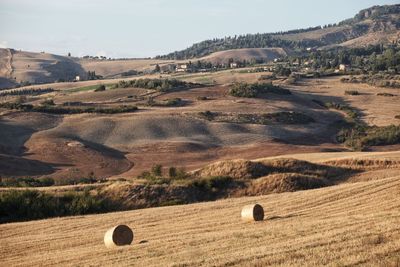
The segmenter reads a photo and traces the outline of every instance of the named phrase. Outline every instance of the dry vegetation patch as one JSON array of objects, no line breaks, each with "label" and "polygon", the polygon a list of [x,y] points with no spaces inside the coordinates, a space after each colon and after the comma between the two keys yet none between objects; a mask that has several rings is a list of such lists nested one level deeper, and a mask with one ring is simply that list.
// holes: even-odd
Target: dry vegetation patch
[{"label": "dry vegetation patch", "polygon": [[303,113],[297,112],[285,112],[287,111],[272,113],[254,113],[250,114],[246,113],[229,113],[217,112],[205,111],[194,114],[195,116],[209,121],[218,122],[234,123],[253,124],[267,125],[274,124],[307,124],[315,122],[313,118]]},{"label": "dry vegetation patch", "polygon": [[261,163],[257,162],[250,161],[244,160],[235,160],[231,161],[223,161],[212,164],[205,167],[200,170],[193,172],[197,176],[209,177],[216,176],[228,176],[237,179],[249,179],[259,177],[264,175],[268,173],[267,167]]},{"label": "dry vegetation patch", "polygon": [[296,173],[277,173],[262,177],[255,180],[244,190],[240,194],[251,196],[255,196],[268,194],[273,193],[292,192],[300,190],[305,190],[319,188],[328,186],[333,184],[329,180],[316,176],[302,174]]},{"label": "dry vegetation patch", "polygon": [[229,91],[229,94],[236,97],[243,97],[250,98],[261,97],[261,96],[269,93],[281,95],[291,95],[291,91],[287,89],[282,88],[278,86],[276,86],[271,83],[255,83],[251,84],[247,83],[236,83],[231,86],[231,87]]},{"label": "dry vegetation patch", "polygon": [[370,75],[352,76],[348,78],[343,78],[342,77],[341,82],[346,83],[365,83],[373,86],[395,88],[400,88],[400,75],[388,74],[382,74],[378,73],[376,74]]}]

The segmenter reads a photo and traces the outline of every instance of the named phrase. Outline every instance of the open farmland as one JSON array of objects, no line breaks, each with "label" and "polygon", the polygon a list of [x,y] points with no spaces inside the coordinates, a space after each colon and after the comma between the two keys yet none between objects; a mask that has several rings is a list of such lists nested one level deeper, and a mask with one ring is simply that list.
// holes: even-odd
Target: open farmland
[{"label": "open farmland", "polygon": [[[275,28],[277,21],[285,21],[286,26],[304,22],[304,10],[310,10],[323,18],[336,9],[315,1],[238,1],[234,3],[163,1],[104,1],[93,3],[46,3],[22,0],[0,3],[4,27],[0,29],[0,98],[0,267],[27,266],[363,266],[400,267],[400,4],[377,5],[361,10],[351,18],[333,23],[267,33],[257,31]],[[365,7],[365,1],[336,1],[342,12]],[[198,38],[222,32],[226,35],[202,41]],[[273,10],[274,14],[265,17],[265,10]],[[29,52],[18,47],[37,50]]]},{"label": "open farmland", "polygon": [[[0,149],[14,162],[31,161],[34,169],[45,166],[45,171],[36,170],[35,174],[41,176],[50,174],[55,177],[87,176],[91,173],[99,177],[120,177],[131,179],[156,164],[161,164],[166,167],[174,166],[183,167],[190,171],[217,160],[240,158],[250,159],[296,153],[331,151],[346,151],[345,147],[335,141],[335,136],[340,129],[331,124],[346,117],[344,113],[336,110],[323,108],[313,101],[341,103],[348,105],[360,114],[360,119],[371,125],[386,126],[397,122],[396,115],[400,114],[400,108],[397,104],[399,96],[390,97],[378,96],[377,93],[394,90],[359,84],[342,83],[339,78],[304,79],[293,85],[286,85],[281,79],[273,83],[291,90],[291,95],[269,94],[259,98],[243,98],[229,95],[230,85],[235,82],[256,83],[264,73],[249,73],[230,70],[212,73],[175,75],[171,77],[189,82],[201,83],[201,79],[212,80],[214,84],[180,90],[173,90],[165,92],[141,88],[113,88],[120,80],[88,81],[72,83],[63,83],[52,92],[26,98],[28,102],[37,105],[47,99],[52,99],[57,106],[74,105],[89,107],[117,108],[123,105],[138,106],[139,110],[133,113],[110,115],[99,114],[47,115],[35,113],[4,110],[0,123],[4,126],[3,139]],[[301,124],[276,123],[269,125],[252,124],[249,115],[272,114],[281,112],[297,112],[312,118],[314,122]],[[211,120],[203,116],[204,111],[219,115],[219,119]],[[179,105],[163,106],[163,103],[179,98]],[[100,83],[107,85],[105,91],[99,92],[94,91]],[[361,94],[354,96],[345,94],[345,90],[357,90]],[[10,137],[19,132],[24,133],[17,142]],[[25,172],[18,171],[18,175],[30,175],[30,166]],[[18,96],[7,96],[4,101],[11,101]],[[372,147],[376,151],[389,149],[387,147]],[[71,142],[79,142],[82,146],[69,146]],[[8,170],[2,175],[13,175],[13,170]],[[95,155],[98,161],[94,161],[89,158]],[[100,168],[98,162],[104,162]],[[154,104],[149,104],[149,98]]]},{"label": "open farmland", "polygon": [[[79,217],[71,217],[38,221],[0,225],[2,264],[9,266],[98,265],[133,266],[137,265],[156,266],[208,266],[279,265],[283,266],[296,265],[325,265],[334,266],[338,264],[349,265],[398,266],[400,245],[399,212],[400,204],[398,196],[400,188],[400,179],[398,172],[386,178],[340,185],[321,189],[253,197],[247,197],[183,206],[167,207]],[[126,224],[133,228],[135,236],[133,245],[118,249],[108,250],[103,243],[103,236],[106,230],[117,224]],[[245,223],[240,220],[240,207],[252,203],[262,204],[265,210],[265,220],[257,223]]]}]

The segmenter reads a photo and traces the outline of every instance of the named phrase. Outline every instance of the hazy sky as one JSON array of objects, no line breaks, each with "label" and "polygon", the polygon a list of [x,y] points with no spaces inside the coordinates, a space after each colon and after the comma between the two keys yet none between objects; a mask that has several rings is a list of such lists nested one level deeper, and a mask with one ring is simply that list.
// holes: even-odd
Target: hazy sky
[{"label": "hazy sky", "polygon": [[340,0],[330,1],[304,0],[300,1],[290,0],[108,0],[0,0],[0,47],[8,47],[32,51],[44,51],[64,55],[70,52],[75,56],[92,55],[104,55],[110,57],[149,57],[183,49],[194,43],[207,39],[238,34],[272,32],[334,23],[352,17],[361,9],[375,5],[396,4],[400,0]]}]

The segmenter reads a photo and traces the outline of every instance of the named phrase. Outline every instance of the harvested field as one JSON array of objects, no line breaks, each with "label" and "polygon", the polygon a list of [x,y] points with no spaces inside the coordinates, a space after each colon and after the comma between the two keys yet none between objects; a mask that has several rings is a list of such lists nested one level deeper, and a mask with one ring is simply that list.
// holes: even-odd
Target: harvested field
[{"label": "harvested field", "polygon": [[[126,266],[138,265],[153,266],[179,265],[202,266],[219,265],[240,266],[244,264],[259,265],[332,265],[340,263],[344,265],[395,266],[399,263],[400,231],[398,224],[400,217],[400,202],[398,195],[400,188],[400,176],[380,180],[342,185],[321,189],[248,198],[233,199],[185,206],[167,207],[108,214],[0,225],[2,264],[9,266],[91,265]],[[133,245],[109,251],[103,244],[103,233],[116,223],[129,225],[135,228],[135,240]],[[244,205],[258,203],[264,207],[265,217],[264,222],[250,223],[242,222],[240,218],[240,210]],[[93,234],[87,235],[89,229]]]}]

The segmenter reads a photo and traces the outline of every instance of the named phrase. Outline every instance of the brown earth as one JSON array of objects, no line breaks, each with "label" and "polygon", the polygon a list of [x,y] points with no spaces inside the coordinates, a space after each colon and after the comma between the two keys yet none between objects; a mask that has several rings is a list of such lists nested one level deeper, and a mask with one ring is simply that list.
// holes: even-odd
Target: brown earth
[{"label": "brown earth", "polygon": [[[329,126],[331,122],[343,118],[343,115],[333,110],[327,110],[312,102],[313,99],[343,103],[347,103],[361,112],[363,121],[381,126],[396,122],[394,116],[400,113],[396,97],[387,98],[376,96],[377,92],[389,90],[365,85],[342,84],[337,78],[314,79],[301,81],[296,85],[284,85],[294,93],[288,96],[269,95],[264,99],[236,98],[228,95],[229,83],[233,80],[256,81],[263,73],[242,73],[226,71],[202,76],[198,74],[177,76],[188,81],[203,79],[217,80],[217,85],[165,93],[155,93],[148,90],[132,88],[113,89],[94,93],[93,89],[80,91],[79,86],[89,86],[90,82],[67,83],[53,93],[27,99],[33,103],[39,103],[44,99],[52,97],[58,105],[67,102],[82,102],[87,104],[111,106],[125,104],[139,105],[140,110],[136,113],[108,115],[85,114],[77,115],[49,115],[37,113],[5,112],[1,117],[0,123],[4,129],[1,133],[0,150],[4,155],[18,157],[22,160],[33,160],[46,166],[44,174],[48,175],[48,170],[53,170],[51,175],[59,179],[94,174],[100,177],[122,177],[130,179],[158,163],[166,167],[174,166],[184,168],[189,171],[219,160],[240,158],[247,159],[276,156],[287,154],[346,150],[334,141],[334,136],[337,130]],[[313,118],[317,122],[305,125],[261,125],[214,122],[199,118],[196,113],[208,111],[234,114],[253,114],[292,111],[302,112]],[[146,98],[151,95],[157,101],[178,98],[183,98],[185,105],[177,107],[155,107],[143,106]],[[358,96],[345,95],[344,90],[356,89],[362,93]],[[375,150],[396,150],[396,145],[390,148],[382,147],[371,148]],[[82,143],[82,146],[68,146],[74,142]],[[5,176],[5,172],[0,169],[0,174]],[[205,96],[208,100],[198,100]],[[22,173],[15,171],[17,177]]]}]

